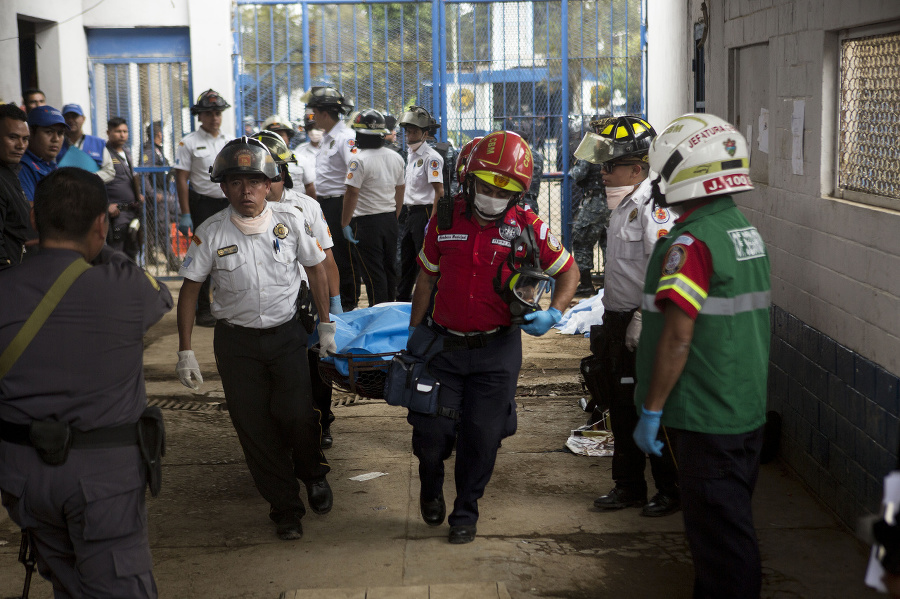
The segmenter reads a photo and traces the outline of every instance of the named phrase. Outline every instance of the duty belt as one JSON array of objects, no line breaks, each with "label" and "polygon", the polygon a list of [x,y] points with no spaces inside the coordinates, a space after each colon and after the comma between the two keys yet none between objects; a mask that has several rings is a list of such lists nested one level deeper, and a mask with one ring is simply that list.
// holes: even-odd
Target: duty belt
[{"label": "duty belt", "polygon": [[443,342],[443,347],[444,351],[453,351],[467,349],[478,349],[486,347],[490,341],[506,334],[513,328],[509,326],[498,327],[489,331],[461,332],[448,329],[430,319],[429,326],[444,337]]},{"label": "duty belt", "polygon": [[636,308],[628,311],[610,311],[608,310],[604,311],[603,318],[604,323],[612,324],[625,322],[624,323],[629,324],[636,310]]},{"label": "duty belt", "polygon": [[[75,449],[94,448],[106,448],[137,445],[138,441],[137,422],[123,425],[95,429],[88,431],[83,431],[76,429],[71,429],[72,437],[71,447]],[[34,446],[30,436],[30,425],[12,423],[0,419],[0,441],[8,442],[20,445]]]},{"label": "duty belt", "polygon": [[328,200],[343,199],[344,195],[334,195],[336,196],[331,196],[321,197],[317,198],[319,202],[322,202]]},{"label": "duty belt", "polygon": [[297,320],[292,318],[286,322],[271,328],[255,328],[242,326],[233,324],[224,320],[217,321],[217,325],[222,325],[225,327],[243,332],[252,335],[258,336],[276,334],[291,327]]}]

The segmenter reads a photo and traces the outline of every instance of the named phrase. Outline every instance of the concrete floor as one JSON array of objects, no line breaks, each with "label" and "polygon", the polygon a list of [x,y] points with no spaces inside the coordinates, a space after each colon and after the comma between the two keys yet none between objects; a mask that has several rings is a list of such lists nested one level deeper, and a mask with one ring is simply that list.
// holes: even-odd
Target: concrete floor
[{"label": "concrete floor", "polygon": [[[641,518],[637,509],[602,514],[592,507],[593,499],[611,488],[610,458],[577,457],[562,448],[569,431],[584,421],[576,405],[582,394],[576,378],[579,359],[588,353],[588,340],[552,332],[538,340],[525,335],[525,353],[519,398],[519,433],[503,443],[494,474],[482,502],[476,542],[461,546],[447,544],[448,527],[429,528],[419,518],[417,469],[404,412],[378,401],[365,401],[336,393],[335,447],[327,451],[336,506],[327,516],[308,515],[303,521],[305,535],[301,541],[279,542],[267,517],[267,506],[253,486],[227,413],[218,409],[223,397],[213,358],[211,329],[195,329],[195,349],[206,381],[198,395],[180,386],[174,374],[177,340],[173,311],[148,334],[145,361],[148,397],[165,406],[168,440],[162,494],[148,501],[154,569],[161,597],[275,598],[444,598],[686,598],[691,596],[692,568],[679,514],[661,519]],[[860,598],[877,596],[862,585],[867,550],[812,497],[788,468],[778,462],[763,466],[753,505],[763,558],[763,598]],[[21,592],[22,568],[16,561],[19,533],[3,512],[0,518],[0,598]],[[31,598],[52,597],[50,585],[37,577]],[[375,471],[389,474],[361,483],[349,477]],[[449,501],[455,496],[451,475],[444,489]]]}]

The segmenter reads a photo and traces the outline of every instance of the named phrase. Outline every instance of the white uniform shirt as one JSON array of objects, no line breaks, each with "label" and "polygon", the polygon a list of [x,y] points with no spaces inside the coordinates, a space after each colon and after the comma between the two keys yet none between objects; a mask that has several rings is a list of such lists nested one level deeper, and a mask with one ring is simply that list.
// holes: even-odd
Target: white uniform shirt
[{"label": "white uniform shirt", "polygon": [[340,121],[329,132],[324,135],[316,161],[316,188],[317,198],[321,198],[344,195],[345,187],[345,180],[347,172],[347,164],[357,155],[355,132]]},{"label": "white uniform shirt", "polygon": [[319,152],[320,147],[315,147],[310,142],[306,142],[295,147],[294,154],[300,166],[302,166],[305,172],[309,172],[313,179],[312,182],[315,183],[316,172],[316,158]]},{"label": "white uniform shirt", "polygon": [[298,164],[288,163],[287,168],[292,180],[296,186],[303,188],[307,185],[315,182],[315,163],[306,162],[298,160]]},{"label": "white uniform shirt", "polygon": [[435,192],[432,183],[443,183],[442,171],[443,167],[443,160],[439,153],[426,143],[422,143],[420,147],[414,152],[409,152],[407,167],[406,165],[404,205],[433,205],[435,198]]},{"label": "white uniform shirt", "polygon": [[[292,206],[298,210],[309,225],[315,237],[323,250],[331,249],[334,244],[331,234],[320,205],[316,200],[294,189],[284,188],[280,203]],[[301,281],[309,281],[308,276],[305,269],[298,264],[298,268],[300,272]]]},{"label": "white uniform shirt", "polygon": [[195,192],[202,195],[215,198],[221,198],[225,197],[218,183],[211,182],[209,170],[220,151],[232,138],[220,133],[216,138],[201,128],[184,137],[176,148],[174,169],[190,172],[189,181]]},{"label": "white uniform shirt", "polygon": [[303,215],[291,204],[267,203],[265,210],[273,212],[266,232],[254,235],[245,235],[229,220],[233,210],[230,206],[209,218],[196,230],[179,275],[196,282],[201,282],[211,274],[213,285],[211,311],[213,316],[236,325],[254,328],[270,328],[284,323],[294,316],[296,309],[295,303],[301,280],[297,265],[312,266],[324,261],[325,255]]},{"label": "white uniform shirt", "polygon": [[402,158],[397,152],[385,147],[373,149],[360,149],[349,163],[346,175],[346,185],[359,189],[358,203],[353,214],[354,217],[392,212],[396,212],[395,192],[397,186],[404,185],[404,166]]},{"label": "white uniform shirt", "polygon": [[612,211],[607,236],[607,257],[603,301],[604,309],[621,312],[637,308],[641,305],[642,291],[649,257],[658,238],[668,233],[677,217],[668,209],[660,207],[654,210],[651,195],[651,179],[656,175],[652,173],[643,182]]}]

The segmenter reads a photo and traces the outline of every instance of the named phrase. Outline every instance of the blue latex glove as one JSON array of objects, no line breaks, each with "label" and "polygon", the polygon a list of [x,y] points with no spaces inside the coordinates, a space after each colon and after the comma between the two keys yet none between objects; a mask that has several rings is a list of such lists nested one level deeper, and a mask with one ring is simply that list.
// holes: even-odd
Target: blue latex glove
[{"label": "blue latex glove", "polygon": [[338,315],[343,314],[340,296],[331,296],[329,302],[329,311],[331,314]]},{"label": "blue latex glove", "polygon": [[189,230],[193,228],[191,216],[189,213],[187,213],[180,215],[177,229],[185,236],[189,235]]},{"label": "blue latex glove", "polygon": [[354,238],[350,224],[342,228],[342,232],[345,239],[351,243],[357,244],[360,242]]},{"label": "blue latex glove", "polygon": [[648,410],[642,407],[639,421],[633,433],[633,438],[638,447],[645,453],[657,456],[661,456],[661,450],[664,446],[662,442],[657,439],[662,411],[656,412]]},{"label": "blue latex glove", "polygon": [[557,309],[552,307],[545,310],[533,312],[525,315],[524,318],[528,323],[520,326],[521,330],[533,336],[539,336],[545,334],[552,326],[560,321],[562,317],[561,312]]}]

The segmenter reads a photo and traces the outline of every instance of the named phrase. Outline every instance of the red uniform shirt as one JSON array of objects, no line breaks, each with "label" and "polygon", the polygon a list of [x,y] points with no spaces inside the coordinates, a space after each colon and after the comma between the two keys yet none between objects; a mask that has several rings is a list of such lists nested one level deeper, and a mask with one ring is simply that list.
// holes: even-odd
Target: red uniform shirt
[{"label": "red uniform shirt", "polygon": [[[663,265],[671,265],[675,270],[674,274],[687,279],[694,286],[708,294],[710,286],[710,280],[713,270],[712,257],[707,245],[688,233],[680,235],[669,249],[663,261]],[[699,311],[695,301],[681,291],[678,286],[669,284],[668,277],[664,276],[660,281],[655,297],[655,304],[662,311],[665,300],[670,300],[695,321]],[[683,221],[692,210],[676,219],[676,223]]]},{"label": "red uniform shirt", "polygon": [[512,247],[512,242],[527,224],[534,228],[542,268],[549,276],[555,276],[569,269],[575,261],[545,223],[532,212],[516,206],[508,211],[504,219],[492,222],[483,227],[471,216],[465,216],[466,205],[465,201],[457,201],[454,206],[453,226],[448,230],[438,232],[435,214],[429,221],[423,246],[418,257],[419,264],[430,275],[439,276],[432,317],[438,324],[452,330],[462,332],[487,331],[510,324],[511,317],[509,307],[494,289],[494,282],[499,267],[506,259]]}]

